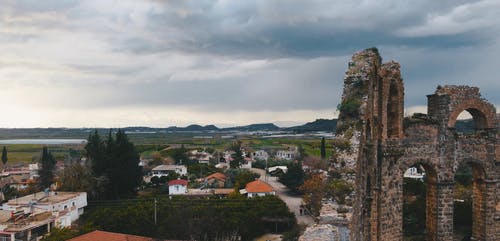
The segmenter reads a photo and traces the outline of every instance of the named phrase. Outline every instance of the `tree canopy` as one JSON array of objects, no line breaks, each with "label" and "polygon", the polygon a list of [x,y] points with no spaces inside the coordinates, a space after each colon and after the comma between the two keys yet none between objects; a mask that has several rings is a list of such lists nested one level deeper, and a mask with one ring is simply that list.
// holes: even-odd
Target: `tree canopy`
[{"label": "tree canopy", "polygon": [[305,173],[302,168],[302,162],[298,161],[294,161],[294,162],[288,164],[287,167],[288,169],[286,173],[280,178],[280,182],[287,186],[288,188],[294,192],[299,192],[299,186],[300,186],[304,183]]},{"label": "tree canopy", "polygon": [[244,163],[244,159],[243,154],[241,148],[241,141],[237,141],[232,145],[231,150],[235,152],[231,156],[233,160],[230,163],[230,167],[233,168],[238,168]]},{"label": "tree canopy", "polygon": [[129,140],[124,131],[119,129],[114,136],[111,129],[105,141],[102,140],[97,131],[89,135],[88,142],[85,148],[87,152],[87,156],[90,161],[92,170],[97,179],[107,180],[107,184],[104,188],[104,193],[100,196],[103,198],[111,199],[134,196],[137,187],[141,181],[141,169],[139,165],[140,157],[133,144]]}]

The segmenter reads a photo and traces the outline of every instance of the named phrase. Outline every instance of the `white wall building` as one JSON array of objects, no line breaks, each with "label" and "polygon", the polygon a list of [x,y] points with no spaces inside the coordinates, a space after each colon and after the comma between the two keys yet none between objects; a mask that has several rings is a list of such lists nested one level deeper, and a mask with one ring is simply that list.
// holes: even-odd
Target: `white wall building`
[{"label": "white wall building", "polygon": [[187,174],[187,167],[183,165],[160,165],[152,169],[152,176],[162,177],[163,176],[169,176],[167,175],[171,172],[174,172],[182,176],[184,175],[185,177]]},{"label": "white wall building", "polygon": [[268,160],[269,156],[269,155],[266,151],[262,150],[259,150],[255,152],[253,157],[254,157],[255,160],[260,160],[264,161]]},{"label": "white wall building", "polygon": [[404,178],[409,178],[423,180],[424,176],[425,176],[425,172],[419,171],[420,170],[416,167],[410,167],[410,168],[406,170],[404,174]]},{"label": "white wall building", "polygon": [[188,180],[178,179],[177,180],[173,180],[168,182],[169,190],[169,195],[179,195],[186,194],[188,190],[187,188],[188,184]]},{"label": "white wall building", "polygon": [[296,153],[295,151],[285,150],[279,150],[278,152],[277,150],[275,157],[278,159],[293,160],[295,157]]},{"label": "white wall building", "polygon": [[[40,192],[10,200],[2,205],[0,213],[0,241],[29,240],[36,239],[41,236],[50,231],[51,227],[55,227],[62,228],[71,226],[72,223],[77,220],[84,211],[84,207],[87,206],[87,194],[84,192]],[[2,219],[5,214],[11,214],[6,217]]]},{"label": "white wall building", "polygon": [[256,181],[251,182],[246,185],[245,189],[240,190],[241,195],[242,194],[246,194],[248,198],[256,197],[260,196],[275,195],[275,192],[271,185],[268,184],[260,180],[256,180]]}]

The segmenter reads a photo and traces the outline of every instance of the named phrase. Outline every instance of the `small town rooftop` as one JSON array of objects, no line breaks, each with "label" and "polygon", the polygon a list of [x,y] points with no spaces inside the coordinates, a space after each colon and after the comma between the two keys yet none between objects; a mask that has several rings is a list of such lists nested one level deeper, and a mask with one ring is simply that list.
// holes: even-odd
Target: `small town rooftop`
[{"label": "small town rooftop", "polygon": [[75,198],[84,193],[85,192],[49,192],[47,193],[43,192],[39,192],[37,193],[36,193],[17,198],[9,200],[7,203],[9,205],[27,205],[34,201],[38,203],[45,203],[49,204],[62,202],[70,199]]}]

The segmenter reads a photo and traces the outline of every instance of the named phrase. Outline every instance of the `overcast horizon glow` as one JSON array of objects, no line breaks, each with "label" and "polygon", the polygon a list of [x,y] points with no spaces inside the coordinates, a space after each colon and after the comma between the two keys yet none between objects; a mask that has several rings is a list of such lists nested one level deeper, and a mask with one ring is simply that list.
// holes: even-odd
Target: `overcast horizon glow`
[{"label": "overcast horizon glow", "polygon": [[355,52],[376,45],[385,61],[394,60],[400,62],[405,83],[405,106],[407,114],[414,112],[425,112],[426,95],[433,93],[437,85],[456,84],[478,86],[484,98],[500,107],[500,82],[497,75],[500,52],[500,2],[492,0],[401,1],[397,0],[361,1],[322,1],[278,0],[232,1],[178,0],[110,1],[102,0],[34,1],[0,0],[0,105],[3,115],[0,119],[0,127],[111,127],[142,126],[159,127],[214,124],[220,127],[272,122],[284,127],[301,124],[320,118],[333,118],[337,116],[336,107],[340,100],[344,75],[350,56]]}]

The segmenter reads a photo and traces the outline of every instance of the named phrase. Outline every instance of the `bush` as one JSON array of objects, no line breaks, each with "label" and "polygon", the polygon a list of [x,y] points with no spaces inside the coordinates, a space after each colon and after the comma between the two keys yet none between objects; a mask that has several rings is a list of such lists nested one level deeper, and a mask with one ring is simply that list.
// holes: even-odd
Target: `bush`
[{"label": "bush", "polygon": [[[246,199],[192,199],[184,197],[164,198],[157,198],[157,224],[154,223],[154,200],[150,199],[122,201],[114,203],[113,206],[106,204],[98,208],[91,209],[81,217],[84,222],[94,224],[104,231],[116,232],[167,239],[194,240],[214,240],[221,237],[240,236],[242,240],[251,240],[265,233],[273,232],[277,226],[278,232],[285,232],[291,230],[296,224],[295,216],[288,209],[285,203],[274,195],[260,198]],[[117,222],[117,220],[126,220],[126,222]]]}]

